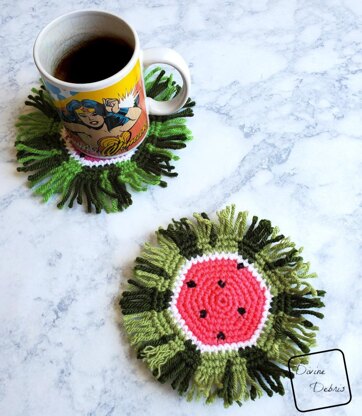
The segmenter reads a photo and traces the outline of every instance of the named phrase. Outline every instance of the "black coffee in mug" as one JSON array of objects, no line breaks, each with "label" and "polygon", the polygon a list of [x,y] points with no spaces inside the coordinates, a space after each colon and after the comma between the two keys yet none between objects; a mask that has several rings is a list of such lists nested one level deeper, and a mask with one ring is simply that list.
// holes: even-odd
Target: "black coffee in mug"
[{"label": "black coffee in mug", "polygon": [[110,77],[118,72],[125,67],[132,57],[133,49],[124,41],[118,38],[112,37],[97,37],[92,39],[86,40],[81,43],[72,49],[59,60],[53,75],[58,79],[67,82],[75,83],[79,84],[96,82]]}]

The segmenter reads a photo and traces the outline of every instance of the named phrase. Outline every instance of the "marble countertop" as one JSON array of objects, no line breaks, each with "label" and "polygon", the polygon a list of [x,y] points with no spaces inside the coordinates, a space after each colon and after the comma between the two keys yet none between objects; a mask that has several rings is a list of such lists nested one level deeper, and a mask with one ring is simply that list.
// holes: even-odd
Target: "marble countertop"
[{"label": "marble countertop", "polygon": [[36,85],[39,76],[32,60],[32,45],[39,30],[56,16],[75,9],[73,3],[45,0],[22,0],[16,3],[5,0],[1,2],[1,21],[0,176],[0,414],[5,416],[110,415],[223,415],[264,415],[266,406],[270,416],[297,415],[289,382],[285,381],[286,395],[263,399],[225,410],[220,402],[209,407],[201,403],[187,403],[167,386],[154,382],[151,375],[132,353],[123,334],[116,302],[142,244],[160,224],[166,226],[172,217],[190,216],[195,211],[213,212],[229,203],[236,203],[238,208],[269,219],[300,246],[305,246],[304,254],[320,277],[314,284],[328,292],[316,350],[339,348],[345,353],[354,400],[349,405],[325,411],[326,415],[358,415],[362,396],[362,370],[360,348],[362,341],[360,251],[361,233],[362,31],[362,3],[358,0],[269,0],[241,1],[175,0],[117,1],[79,0],[76,7],[103,9],[118,13],[135,25],[144,47],[163,45],[177,49],[189,62],[193,80],[192,96],[196,101],[195,117],[190,122],[195,138],[181,154],[177,165],[178,177],[170,180],[167,189],[155,187],[149,192],[135,195],[133,205],[123,213],[90,215],[81,208],[58,210],[53,203],[44,204],[27,189],[25,175],[16,173],[14,122],[32,85]]}]

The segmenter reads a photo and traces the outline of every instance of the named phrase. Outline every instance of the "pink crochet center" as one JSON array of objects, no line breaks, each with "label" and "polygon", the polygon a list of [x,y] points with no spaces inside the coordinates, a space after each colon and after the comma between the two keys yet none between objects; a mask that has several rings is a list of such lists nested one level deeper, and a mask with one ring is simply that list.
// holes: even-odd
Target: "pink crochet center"
[{"label": "pink crochet center", "polygon": [[211,346],[242,342],[250,340],[261,322],[263,313],[267,303],[265,289],[246,266],[238,269],[237,260],[229,259],[209,259],[192,265],[185,277],[176,304],[178,310],[186,325],[196,338],[204,344]]}]

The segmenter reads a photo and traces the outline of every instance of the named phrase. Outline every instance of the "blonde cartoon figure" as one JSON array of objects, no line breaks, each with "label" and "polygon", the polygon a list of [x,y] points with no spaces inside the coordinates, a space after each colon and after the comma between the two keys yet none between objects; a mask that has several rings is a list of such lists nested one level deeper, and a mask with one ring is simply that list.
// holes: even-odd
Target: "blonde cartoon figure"
[{"label": "blonde cartoon figure", "polygon": [[64,124],[68,131],[91,145],[93,151],[99,152],[104,156],[112,156],[118,153],[120,150],[127,151],[131,140],[131,134],[130,130],[138,120],[142,112],[141,108],[138,107],[138,96],[133,92],[120,99],[114,98],[104,98],[102,104],[93,100],[73,100],[68,103],[64,115]]}]

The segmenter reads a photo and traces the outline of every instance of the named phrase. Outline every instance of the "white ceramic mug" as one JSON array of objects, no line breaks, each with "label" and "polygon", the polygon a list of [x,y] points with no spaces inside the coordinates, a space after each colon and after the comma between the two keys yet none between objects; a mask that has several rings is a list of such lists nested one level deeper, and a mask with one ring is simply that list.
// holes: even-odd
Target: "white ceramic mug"
[{"label": "white ceramic mug", "polygon": [[[76,150],[96,158],[106,158],[119,156],[138,146],[146,137],[149,126],[148,114],[157,115],[168,115],[176,112],[184,105],[189,95],[190,75],[186,62],[176,51],[166,48],[154,48],[141,50],[138,35],[132,26],[116,15],[107,12],[92,10],[83,10],[66,14],[54,20],[42,30],[35,41],[34,50],[34,61],[40,72],[46,88],[52,97],[71,141]],[[91,83],[77,84],[60,80],[53,76],[58,63],[73,49],[86,41],[98,37],[107,37],[118,38],[129,45],[133,51],[132,57],[126,65],[115,74],[106,79]],[[183,85],[178,95],[169,101],[156,101],[150,97],[146,97],[143,78],[143,69],[156,63],[167,64],[177,69],[183,79]],[[109,59],[118,59],[115,55]]]}]

